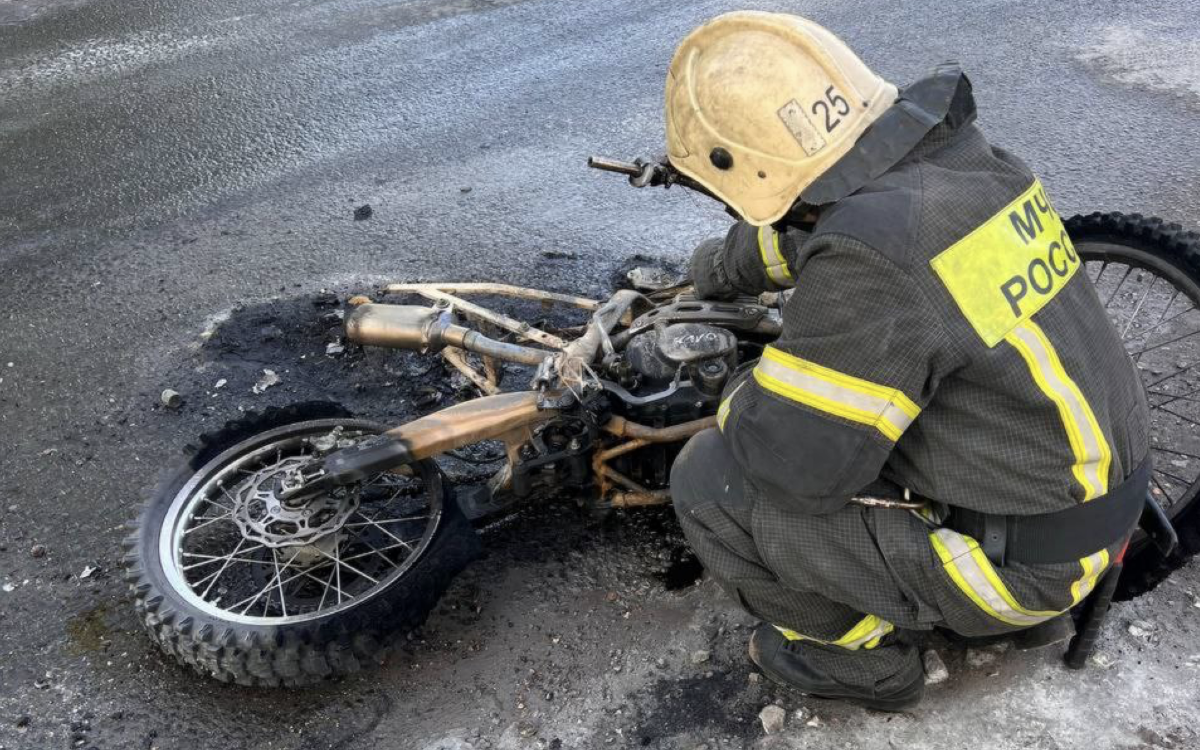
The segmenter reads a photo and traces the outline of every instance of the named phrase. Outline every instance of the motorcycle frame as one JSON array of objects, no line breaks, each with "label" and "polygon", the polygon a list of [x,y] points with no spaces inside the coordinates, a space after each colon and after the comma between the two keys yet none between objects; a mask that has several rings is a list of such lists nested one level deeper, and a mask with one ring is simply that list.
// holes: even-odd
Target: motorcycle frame
[{"label": "motorcycle frame", "polygon": [[[385,434],[405,447],[409,460],[424,460],[486,440],[500,440],[505,446],[506,464],[488,483],[493,494],[508,488],[521,446],[531,439],[535,430],[563,416],[555,395],[540,391],[499,392],[499,356],[481,355],[483,368],[472,367],[460,348],[448,344],[440,351],[446,362],[464,375],[486,395],[441,410],[388,430]],[[669,490],[648,488],[610,466],[612,460],[650,445],[681,442],[718,424],[715,415],[661,428],[636,423],[614,415],[601,425],[599,430],[615,442],[595,447],[590,468],[601,502],[616,507],[659,505],[671,502]],[[605,305],[593,299],[504,284],[478,283],[442,283],[396,284],[383,287],[386,294],[417,294],[434,302],[438,307],[507,330],[526,343],[549,347],[548,357],[568,350],[571,342],[461,297],[468,294],[496,296],[540,302],[545,306],[561,304],[596,313]],[[866,497],[854,499],[860,504],[916,510],[923,504]],[[649,295],[660,298],[680,291],[677,287]],[[628,309],[620,320],[627,325],[633,321]],[[358,298],[359,304],[370,301],[366,298]]]}]

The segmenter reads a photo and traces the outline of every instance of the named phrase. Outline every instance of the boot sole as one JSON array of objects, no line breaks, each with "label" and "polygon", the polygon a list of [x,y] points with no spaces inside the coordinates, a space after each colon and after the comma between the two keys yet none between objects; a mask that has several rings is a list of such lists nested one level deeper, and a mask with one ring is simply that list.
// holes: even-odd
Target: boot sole
[{"label": "boot sole", "polygon": [[752,637],[749,650],[750,659],[770,680],[782,686],[799,692],[809,697],[824,700],[840,700],[869,709],[892,713],[904,711],[917,705],[923,696],[923,678],[913,689],[914,694],[901,695],[889,698],[866,698],[850,694],[814,693],[803,689],[790,682],[764,663],[758,652],[756,640]]}]

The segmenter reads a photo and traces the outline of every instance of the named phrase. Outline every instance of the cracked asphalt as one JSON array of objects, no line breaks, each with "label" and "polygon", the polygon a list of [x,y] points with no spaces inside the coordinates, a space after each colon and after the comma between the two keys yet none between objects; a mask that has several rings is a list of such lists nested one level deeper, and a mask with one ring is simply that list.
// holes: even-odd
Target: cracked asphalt
[{"label": "cracked asphalt", "polygon": [[[1114,610],[1094,668],[1068,674],[1053,654],[945,652],[952,676],[915,711],[892,718],[805,700],[752,680],[743,649],[749,623],[708,583],[668,592],[652,573],[676,541],[668,520],[634,514],[597,529],[566,506],[532,511],[488,534],[488,555],[462,578],[423,630],[382,669],[324,688],[295,692],[253,691],[206,682],[159,657],[132,616],[119,575],[121,525],[181,445],[244,410],[324,393],[381,414],[407,414],[408,405],[373,387],[354,390],[355,372],[316,374],[298,359],[324,343],[298,337],[295,350],[270,349],[285,383],[261,396],[250,393],[250,375],[205,350],[199,334],[219,315],[236,322],[276,309],[286,329],[317,313],[306,301],[324,287],[348,294],[390,280],[496,280],[603,295],[617,266],[636,253],[675,263],[727,221],[720,209],[682,191],[639,191],[583,167],[589,153],[630,157],[662,151],[661,88],[672,47],[693,25],[723,10],[750,7],[804,12],[841,34],[883,75],[903,83],[946,58],[960,60],[974,81],[984,131],[1034,164],[1062,213],[1125,209],[1200,225],[1198,136],[1200,61],[1196,0],[1092,3],[726,2],[515,0],[210,0],[0,0],[0,583],[0,748],[264,748],[825,747],[1176,748],[1200,746],[1200,648],[1196,644],[1200,569],[1190,565],[1153,593]],[[757,710],[777,698],[789,711],[787,731],[763,740]],[[165,387],[182,389],[186,405],[176,413],[158,407]],[[234,374],[226,391],[211,389],[224,367]],[[375,209],[366,222],[352,216],[362,203]]]}]

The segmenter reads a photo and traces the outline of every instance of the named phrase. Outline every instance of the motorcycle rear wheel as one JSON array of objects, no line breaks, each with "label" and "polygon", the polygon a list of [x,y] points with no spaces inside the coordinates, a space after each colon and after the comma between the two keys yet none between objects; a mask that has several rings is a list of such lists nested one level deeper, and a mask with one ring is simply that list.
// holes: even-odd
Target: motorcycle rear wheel
[{"label": "motorcycle rear wheel", "polygon": [[1064,223],[1085,267],[1146,385],[1151,420],[1151,450],[1156,465],[1150,491],[1169,516],[1181,540],[1175,552],[1165,558],[1140,530],[1131,541],[1116,594],[1117,600],[1125,600],[1150,591],[1200,550],[1200,403],[1200,235],[1159,219],[1138,214],[1095,213],[1072,217]]}]

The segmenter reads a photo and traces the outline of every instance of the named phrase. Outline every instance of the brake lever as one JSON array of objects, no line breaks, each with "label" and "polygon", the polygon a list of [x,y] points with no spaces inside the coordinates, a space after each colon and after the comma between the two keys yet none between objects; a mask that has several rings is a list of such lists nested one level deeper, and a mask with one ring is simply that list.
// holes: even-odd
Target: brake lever
[{"label": "brake lever", "polygon": [[651,162],[643,162],[640,158],[634,162],[640,169],[640,173],[629,176],[629,183],[635,187],[641,187],[665,185],[669,187],[671,183],[671,174],[662,164]]},{"label": "brake lever", "polygon": [[645,161],[639,158],[632,162],[628,162],[597,156],[588,157],[587,165],[592,168],[627,175],[629,184],[636,187],[661,186],[668,188],[677,184],[721,202],[732,216],[738,219],[738,214],[701,184],[677,170],[665,159],[658,161]]}]

